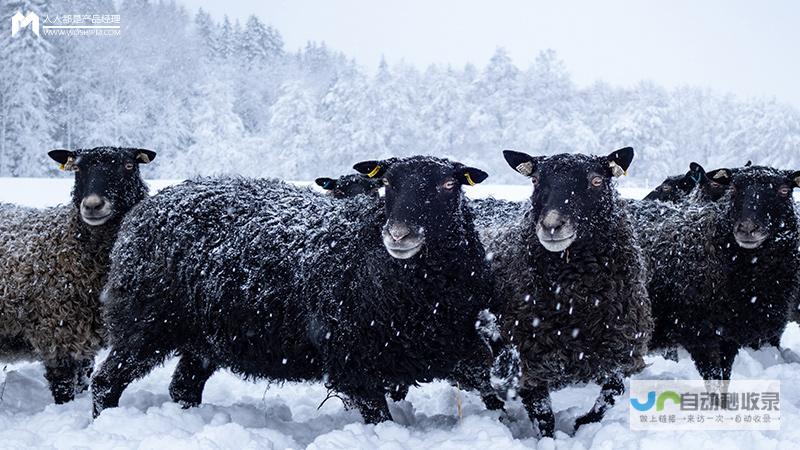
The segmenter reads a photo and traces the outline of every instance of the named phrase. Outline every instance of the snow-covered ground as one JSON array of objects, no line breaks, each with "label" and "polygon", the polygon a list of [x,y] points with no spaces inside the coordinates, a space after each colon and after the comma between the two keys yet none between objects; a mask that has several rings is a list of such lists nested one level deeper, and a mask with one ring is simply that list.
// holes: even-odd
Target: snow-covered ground
[{"label": "snow-covered ground", "polygon": [[[485,410],[479,397],[437,381],[411,390],[407,401],[392,405],[396,422],[364,426],[357,411],[347,411],[335,398],[318,407],[327,394],[321,384],[274,384],[244,381],[224,370],[217,373],[207,382],[203,406],[184,411],[170,401],[167,388],[176,361],[171,361],[130,386],[122,396],[120,408],[107,410],[93,422],[89,396],[85,393],[67,405],[54,405],[43,377],[43,368],[39,363],[0,364],[0,448],[202,448],[263,449],[299,448],[332,449],[374,448],[393,449],[420,448],[458,449],[463,448],[620,449],[794,449],[800,447],[800,365],[780,363],[775,349],[740,351],[733,368],[733,379],[777,379],[781,381],[782,427],[779,431],[700,432],[642,432],[629,430],[627,393],[607,414],[602,423],[582,427],[574,436],[560,430],[554,439],[536,440],[519,401],[507,405],[512,420],[506,424],[497,419],[499,414]],[[71,180],[12,180],[0,178],[0,202],[9,201],[36,207],[68,202]],[[559,429],[568,431],[572,418],[589,409],[600,388],[590,385],[567,388],[553,395]],[[656,356],[648,359],[649,366],[637,379],[696,379],[700,377],[685,353],[677,363]],[[471,195],[521,199],[528,195],[530,186],[476,186]],[[781,343],[800,354],[800,328],[791,323]],[[625,189],[622,194],[640,198],[645,190]],[[151,183],[155,190],[171,183],[158,181]],[[456,414],[458,400],[463,404],[462,418]],[[98,363],[106,357],[105,352],[98,357]]]}]

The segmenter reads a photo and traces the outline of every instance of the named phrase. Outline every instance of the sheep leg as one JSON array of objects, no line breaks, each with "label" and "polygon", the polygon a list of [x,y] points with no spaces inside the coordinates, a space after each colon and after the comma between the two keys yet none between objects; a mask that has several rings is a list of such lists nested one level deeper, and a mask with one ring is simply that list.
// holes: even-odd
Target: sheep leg
[{"label": "sheep leg", "polygon": [[108,358],[103,363],[92,380],[93,414],[95,418],[106,408],[117,407],[121,396],[124,391],[131,382],[146,375],[166,358],[168,352],[158,351],[146,346],[139,346],[135,348],[112,348]]},{"label": "sheep leg", "polygon": [[520,390],[519,394],[525,407],[531,421],[538,430],[541,437],[552,437],[554,433],[555,423],[555,418],[552,407],[549,391],[546,387],[537,386],[533,388],[525,388]]},{"label": "sheep leg", "polygon": [[708,391],[724,391],[728,388],[725,379],[729,381],[733,363],[738,352],[738,345],[727,342],[720,342],[715,345],[688,349],[699,373],[706,382]]},{"label": "sheep leg", "polygon": [[614,406],[615,402],[615,397],[624,394],[624,384],[622,378],[618,376],[614,376],[606,381],[602,386],[600,394],[591,410],[586,414],[576,419],[575,424],[575,431],[581,426],[590,423],[600,422],[607,410]]},{"label": "sheep leg", "polygon": [[94,357],[87,357],[89,358],[82,359],[79,363],[80,372],[78,374],[76,382],[76,393],[82,393],[86,391],[89,387],[91,376],[93,372],[94,368]]},{"label": "sheep leg", "polygon": [[74,399],[78,380],[82,374],[82,370],[80,362],[73,359],[61,359],[63,360],[45,362],[45,377],[48,381],[51,393],[56,404],[63,404]]},{"label": "sheep leg", "polygon": [[680,361],[679,360],[678,353],[678,349],[675,347],[669,347],[671,348],[664,349],[661,355],[665,358],[664,359],[676,362]]},{"label": "sheep leg", "polygon": [[349,397],[360,412],[365,423],[370,424],[375,424],[386,421],[391,420],[391,415],[388,406],[386,398],[382,390],[376,389],[368,390],[369,394],[363,394],[356,395],[348,394]]},{"label": "sheep leg", "polygon": [[456,367],[452,375],[455,381],[459,383],[459,387],[466,390],[477,390],[488,410],[503,410],[505,405],[499,397],[497,392],[491,383],[491,370],[493,358],[487,347],[486,351],[477,353],[474,359],[463,361]]},{"label": "sheep leg", "polygon": [[720,346],[720,355],[722,380],[730,380],[730,376],[732,371],[732,367],[736,356],[737,356],[739,347],[738,345],[730,342],[723,342]]},{"label": "sheep leg", "polygon": [[409,391],[409,386],[405,385],[397,385],[392,389],[390,389],[389,394],[391,399],[395,402],[399,402],[405,399]]},{"label": "sheep leg", "polygon": [[695,361],[697,368],[704,380],[726,380],[730,379],[730,374],[735,357],[738,351],[738,347],[733,344],[722,342],[718,346],[704,349],[698,352],[692,352],[692,357]]},{"label": "sheep leg", "polygon": [[173,401],[180,404],[184,409],[196,406],[202,403],[202,395],[206,382],[218,368],[207,360],[197,357],[189,353],[183,353],[180,358],[177,368],[173,375],[169,388],[170,395]]}]

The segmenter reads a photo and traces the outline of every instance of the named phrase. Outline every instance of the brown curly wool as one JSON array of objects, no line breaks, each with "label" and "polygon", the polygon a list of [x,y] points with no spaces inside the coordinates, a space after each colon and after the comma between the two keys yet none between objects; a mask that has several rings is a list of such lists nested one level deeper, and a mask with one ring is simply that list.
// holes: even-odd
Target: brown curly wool
[{"label": "brown curly wool", "polygon": [[116,230],[109,227],[93,229],[81,221],[75,207],[63,206],[39,210],[9,205],[0,205],[0,300],[0,359],[31,359],[55,362],[66,359],[83,359],[93,356],[103,343],[103,329],[99,312],[99,294],[105,282],[110,248],[113,243]]}]

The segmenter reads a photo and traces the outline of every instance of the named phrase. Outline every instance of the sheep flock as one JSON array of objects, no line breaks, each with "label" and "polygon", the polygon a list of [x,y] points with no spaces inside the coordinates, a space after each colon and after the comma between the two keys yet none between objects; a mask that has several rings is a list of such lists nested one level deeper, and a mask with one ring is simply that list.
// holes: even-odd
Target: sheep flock
[{"label": "sheep flock", "polygon": [[[127,386],[175,355],[179,359],[168,390],[172,399],[186,409],[201,404],[206,381],[220,368],[249,379],[321,383],[370,423],[392,420],[391,402],[404,400],[410,387],[440,379],[479,394],[486,406],[507,421],[506,402],[520,399],[536,433],[551,437],[556,429],[550,394],[566,386],[592,382],[602,387],[593,407],[575,419],[574,428],[600,420],[625,390],[625,380],[643,370],[647,354],[685,349],[710,389],[728,379],[739,348],[778,347],[786,324],[797,319],[800,288],[800,214],[792,194],[800,185],[800,172],[752,164],[708,170],[693,162],[684,174],[670,175],[641,201],[621,198],[615,181],[635,168],[633,148],[625,147],[600,156],[576,153],[542,156],[507,150],[501,154],[513,171],[530,183],[530,198],[521,202],[467,198],[465,192],[490,176],[479,168],[432,156],[399,157],[355,163],[356,173],[314,180],[323,192],[273,179],[226,176],[193,178],[149,196],[139,168],[155,160],[155,151],[134,148],[99,147],[48,152],[60,169],[75,174],[71,204],[43,209],[0,203],[0,361],[40,360],[55,403],[66,403],[90,387],[94,417],[117,405]],[[109,348],[107,359],[95,369],[93,359],[101,348]],[[778,349],[786,362],[800,363],[800,358],[788,349]]]}]

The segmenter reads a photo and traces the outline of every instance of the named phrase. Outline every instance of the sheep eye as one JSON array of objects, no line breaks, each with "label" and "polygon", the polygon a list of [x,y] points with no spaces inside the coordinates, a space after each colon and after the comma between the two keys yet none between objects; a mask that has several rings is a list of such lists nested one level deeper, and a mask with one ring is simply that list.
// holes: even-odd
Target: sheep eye
[{"label": "sheep eye", "polygon": [[442,187],[447,190],[452,190],[455,186],[455,181],[453,180],[448,180],[443,183]]},{"label": "sheep eye", "polygon": [[389,182],[388,179],[384,178],[383,180],[382,178],[382,184],[385,186],[389,186]]},{"label": "sheep eye", "polygon": [[129,162],[125,164],[125,169],[128,170],[133,170],[134,168],[134,164],[131,162]]},{"label": "sheep eye", "polygon": [[531,177],[531,181],[534,186],[536,186],[539,184],[540,180],[540,179],[539,175],[532,175]]},{"label": "sheep eye", "polygon": [[781,186],[778,191],[781,196],[787,197],[789,194],[791,190],[790,189],[788,186]]},{"label": "sheep eye", "polygon": [[593,187],[600,187],[603,185],[603,181],[602,177],[598,176],[594,176],[591,180],[591,183]]},{"label": "sheep eye", "polygon": [[671,191],[672,187],[667,185],[666,185],[662,187],[662,189],[664,192],[668,192]]},{"label": "sheep eye", "polygon": [[721,187],[720,183],[712,181],[711,183],[710,181],[710,186],[713,188],[717,188]]}]

